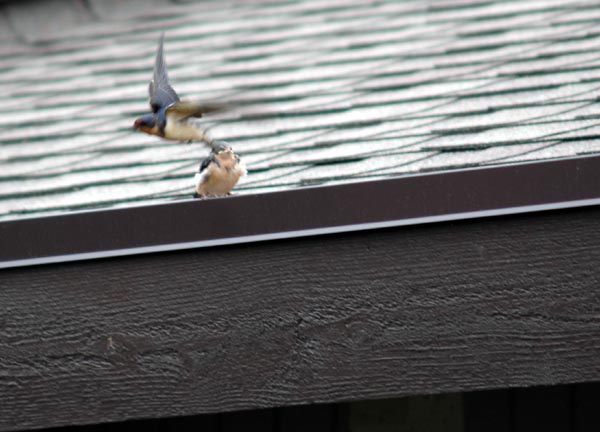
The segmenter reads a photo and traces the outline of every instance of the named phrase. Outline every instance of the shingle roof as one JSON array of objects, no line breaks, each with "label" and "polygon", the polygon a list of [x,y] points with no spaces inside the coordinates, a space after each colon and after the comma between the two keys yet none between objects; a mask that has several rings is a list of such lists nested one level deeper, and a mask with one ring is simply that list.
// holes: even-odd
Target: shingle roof
[{"label": "shingle roof", "polygon": [[[79,209],[137,204],[192,197],[194,172],[208,150],[201,145],[169,142],[131,131],[133,118],[147,110],[147,93],[159,32],[166,30],[165,53],[172,84],[181,96],[231,102],[239,108],[200,120],[214,137],[229,141],[248,165],[249,173],[236,188],[237,193],[257,193],[307,185],[379,178],[410,173],[571,156],[600,151],[600,107],[597,101],[600,85],[600,4],[596,1],[336,1],[259,1],[171,2],[164,0],[122,2],[101,0],[84,2],[50,0],[35,2],[0,4],[0,143],[0,219]],[[57,19],[45,19],[51,12]]]}]

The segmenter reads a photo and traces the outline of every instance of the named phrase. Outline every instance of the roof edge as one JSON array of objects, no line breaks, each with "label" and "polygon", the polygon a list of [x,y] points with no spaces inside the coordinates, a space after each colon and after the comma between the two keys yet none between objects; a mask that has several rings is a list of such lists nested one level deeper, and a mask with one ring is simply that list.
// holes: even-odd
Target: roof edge
[{"label": "roof edge", "polygon": [[386,179],[307,188],[206,200],[184,200],[166,204],[76,212],[52,216],[28,218],[0,222],[0,268],[8,268],[235,244],[412,225],[517,214],[596,205],[600,204],[600,155],[486,167],[413,175]]}]

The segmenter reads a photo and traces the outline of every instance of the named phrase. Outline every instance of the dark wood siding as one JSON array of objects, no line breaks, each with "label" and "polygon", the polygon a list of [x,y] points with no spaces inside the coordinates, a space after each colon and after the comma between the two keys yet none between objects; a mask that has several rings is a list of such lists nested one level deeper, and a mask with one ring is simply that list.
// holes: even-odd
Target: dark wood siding
[{"label": "dark wood siding", "polygon": [[[6,430],[233,411],[248,409],[508,387],[592,381],[599,379],[600,337],[600,209],[587,209],[423,226],[143,256],[2,271],[0,287],[0,429]],[[514,399],[515,408],[528,399]],[[581,416],[595,415],[582,407]]]}]

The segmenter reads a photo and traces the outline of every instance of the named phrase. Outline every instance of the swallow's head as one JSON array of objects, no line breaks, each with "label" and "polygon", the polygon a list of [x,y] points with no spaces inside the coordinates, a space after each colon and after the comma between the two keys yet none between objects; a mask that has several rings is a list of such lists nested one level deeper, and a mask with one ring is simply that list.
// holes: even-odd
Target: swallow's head
[{"label": "swallow's head", "polygon": [[158,134],[158,123],[155,114],[147,114],[137,118],[134,122],[133,129],[156,135]]},{"label": "swallow's head", "polygon": [[213,143],[213,147],[212,152],[219,166],[225,168],[229,170],[239,162],[239,158],[234,152],[227,142],[223,141],[217,141]]},{"label": "swallow's head", "polygon": [[212,153],[219,155],[222,155],[228,153],[233,155],[233,151],[231,147],[227,142],[223,141],[215,141],[213,144]]}]

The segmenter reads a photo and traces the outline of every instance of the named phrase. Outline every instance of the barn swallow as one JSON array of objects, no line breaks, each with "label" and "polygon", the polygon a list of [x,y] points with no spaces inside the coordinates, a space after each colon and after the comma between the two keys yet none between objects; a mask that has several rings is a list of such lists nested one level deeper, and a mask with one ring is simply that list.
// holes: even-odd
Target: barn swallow
[{"label": "barn swallow", "polygon": [[196,198],[216,197],[230,195],[231,191],[238,181],[240,177],[244,176],[247,172],[244,164],[239,157],[225,141],[214,141],[211,153],[201,164],[198,171],[195,175],[196,189],[194,196]]},{"label": "barn swallow", "polygon": [[166,65],[163,54],[164,32],[160,36],[153,74],[153,78],[149,85],[149,101],[152,112],[136,119],[134,123],[134,129],[153,135],[157,135],[166,139],[178,141],[202,141],[210,143],[210,139],[204,131],[198,127],[191,121],[192,117],[199,118],[204,114],[223,109],[223,106],[215,104],[202,104],[191,101],[182,101],[169,83]]}]

